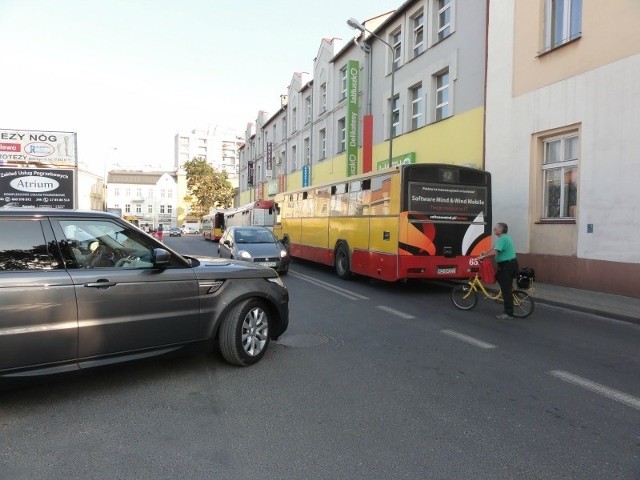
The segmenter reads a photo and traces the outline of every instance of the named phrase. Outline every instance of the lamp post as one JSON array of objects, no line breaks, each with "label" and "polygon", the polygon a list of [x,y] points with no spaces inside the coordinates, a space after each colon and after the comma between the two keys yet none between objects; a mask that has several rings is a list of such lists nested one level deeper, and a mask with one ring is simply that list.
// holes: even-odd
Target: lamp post
[{"label": "lamp post", "polygon": [[[347,21],[347,25],[351,28],[359,31],[364,34],[366,32],[378,39],[390,49],[391,55],[391,99],[389,121],[389,168],[392,164],[393,152],[393,103],[394,99],[395,75],[394,49],[388,42],[376,34],[365,28],[365,26],[352,17]],[[370,65],[373,63],[370,59]],[[372,95],[370,91],[368,95]],[[371,88],[370,84],[369,88]]]}]

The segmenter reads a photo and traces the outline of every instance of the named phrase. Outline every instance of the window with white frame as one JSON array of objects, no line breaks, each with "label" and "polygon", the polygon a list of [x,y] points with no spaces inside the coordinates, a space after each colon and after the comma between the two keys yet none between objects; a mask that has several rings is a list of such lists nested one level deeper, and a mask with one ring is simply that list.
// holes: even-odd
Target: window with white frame
[{"label": "window with white frame", "polygon": [[437,24],[437,41],[440,41],[447,37],[451,34],[452,30],[452,0],[438,0]]},{"label": "window with white frame", "polygon": [[345,99],[347,95],[347,67],[345,66],[340,70],[341,84],[340,100]]},{"label": "window with white frame", "polygon": [[425,124],[425,107],[424,90],[421,82],[412,88],[410,92],[411,96],[412,103],[411,116],[411,129],[414,130],[424,126]]},{"label": "window with white frame", "polygon": [[165,212],[165,205],[160,205],[160,214],[164,214]]},{"label": "window with white frame", "polygon": [[338,149],[338,153],[344,152],[346,149],[346,123],[344,117],[338,120],[338,129],[337,127],[338,135],[337,141]]},{"label": "window with white frame", "polygon": [[321,113],[326,111],[327,107],[327,85],[328,84],[324,83],[320,85],[320,109]]},{"label": "window with white frame", "polygon": [[120,189],[119,187],[115,187],[114,190],[114,196],[116,197],[120,196],[121,192],[120,193]]},{"label": "window with white frame", "polygon": [[401,66],[402,52],[402,39],[401,30],[399,29],[390,35],[390,43],[392,47],[392,67],[395,71]]},{"label": "window with white frame", "polygon": [[127,213],[131,213],[131,205],[129,204],[125,204],[125,212]]},{"label": "window with white frame", "polygon": [[136,214],[141,214],[142,212],[142,204],[136,204]]},{"label": "window with white frame", "polygon": [[173,211],[172,205],[167,205],[167,213],[172,215]]},{"label": "window with white frame", "polygon": [[149,214],[153,214],[153,206],[152,204],[148,204],[147,207],[147,213]]},{"label": "window with white frame", "polygon": [[426,47],[424,39],[424,14],[422,10],[421,10],[412,17],[413,31],[413,56],[416,57],[423,53],[425,51]]},{"label": "window with white frame", "polygon": [[564,44],[581,36],[582,0],[546,0],[545,11],[545,51]]},{"label": "window with white frame", "polygon": [[305,124],[309,124],[311,121],[311,104],[312,104],[311,100],[311,96],[310,95],[305,98]]},{"label": "window with white frame", "polygon": [[291,120],[292,128],[292,132],[296,132],[297,130],[297,109],[298,108],[294,107],[292,109],[292,122]]},{"label": "window with white frame", "polygon": [[148,197],[153,197],[154,195],[154,190],[151,188],[149,188],[148,191]]},{"label": "window with white frame", "polygon": [[390,102],[390,107],[392,118],[392,136],[395,137],[399,135],[400,131],[400,100],[399,95],[395,95]]},{"label": "window with white frame", "polygon": [[168,189],[167,194],[167,198],[173,198],[173,191],[172,189]]},{"label": "window with white frame", "polygon": [[320,159],[325,159],[326,157],[326,130],[322,128],[319,132],[319,144],[320,152],[319,150],[320,156],[319,154]]},{"label": "window with white frame", "polygon": [[310,140],[308,137],[304,139],[304,165],[309,165],[311,156],[310,155]]},{"label": "window with white frame", "polygon": [[571,219],[576,217],[577,199],[579,144],[579,134],[572,133],[563,136],[550,138],[543,141],[543,218],[550,219]]},{"label": "window with white frame", "polygon": [[141,198],[142,196],[142,188],[138,187],[140,188],[136,188],[136,196],[137,198]]},{"label": "window with white frame", "polygon": [[274,123],[273,128],[273,142],[275,143],[277,140],[277,124]]},{"label": "window with white frame", "polygon": [[131,188],[127,188],[129,187],[125,188],[125,196],[127,197],[131,197]]},{"label": "window with white frame", "polygon": [[449,105],[449,71],[447,70],[436,75],[436,121],[444,119],[450,116]]},{"label": "window with white frame", "polygon": [[164,199],[166,195],[166,191],[165,189],[161,189],[160,192],[160,197]]}]

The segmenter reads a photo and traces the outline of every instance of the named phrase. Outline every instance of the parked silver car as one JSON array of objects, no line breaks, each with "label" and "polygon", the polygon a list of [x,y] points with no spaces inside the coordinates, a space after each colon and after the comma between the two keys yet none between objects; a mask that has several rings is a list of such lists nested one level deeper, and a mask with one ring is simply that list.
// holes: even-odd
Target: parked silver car
[{"label": "parked silver car", "polygon": [[256,226],[235,226],[227,229],[222,236],[218,245],[218,257],[242,260],[273,268],[281,275],[285,275],[289,270],[290,257],[287,251],[282,244],[268,228]]},{"label": "parked silver car", "polygon": [[277,339],[288,327],[288,291],[273,269],[236,261],[182,256],[134,226],[109,213],[62,210],[0,209],[0,377],[22,377],[70,371],[168,353],[189,345],[217,343],[224,358],[232,364],[244,366],[256,363],[263,357],[271,340]]}]

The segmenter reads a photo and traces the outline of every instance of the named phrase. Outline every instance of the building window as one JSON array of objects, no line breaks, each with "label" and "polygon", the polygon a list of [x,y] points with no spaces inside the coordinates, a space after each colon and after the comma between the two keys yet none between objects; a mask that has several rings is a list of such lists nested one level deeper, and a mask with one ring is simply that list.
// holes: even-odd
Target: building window
[{"label": "building window", "polygon": [[160,214],[164,214],[165,212],[165,207],[164,205],[160,205]]},{"label": "building window", "polygon": [[412,18],[413,26],[413,56],[416,57],[423,53],[426,49],[424,39],[424,15],[422,11],[421,11]]},{"label": "building window", "polygon": [[173,191],[172,189],[168,189],[167,194],[167,198],[171,199],[173,196]]},{"label": "building window", "polygon": [[292,161],[292,165],[291,163],[292,170],[296,170],[297,168],[297,150],[296,146],[292,146],[291,151]]},{"label": "building window", "polygon": [[153,206],[152,204],[148,204],[147,207],[147,213],[149,214],[153,214]]},{"label": "building window", "polygon": [[277,124],[274,124],[273,127],[273,142],[275,143],[277,140]]},{"label": "building window", "polygon": [[296,132],[297,130],[297,109],[298,108],[294,107],[292,109],[292,123],[291,121],[292,127],[292,132]]},{"label": "building window", "polygon": [[436,76],[436,121],[444,119],[450,116],[449,109],[449,71],[447,70]]},{"label": "building window", "polygon": [[402,50],[402,40],[401,31],[400,29],[390,35],[390,43],[393,51],[392,54],[392,69],[397,69],[401,66]]},{"label": "building window", "polygon": [[141,198],[142,196],[142,188],[137,188],[136,191],[136,196],[137,198]]},{"label": "building window", "polygon": [[154,190],[151,188],[149,188],[148,191],[148,197],[153,197],[154,195]]},{"label": "building window", "polygon": [[115,197],[119,197],[121,192],[120,193],[120,189],[119,187],[115,187],[114,190],[114,195]]},{"label": "building window", "polygon": [[173,212],[172,205],[167,205],[167,212],[168,214],[172,214]]},{"label": "building window", "polygon": [[543,149],[544,155],[542,168],[543,172],[543,218],[552,219],[571,219],[576,217],[579,143],[579,136],[574,133],[566,136],[548,139],[543,142]]},{"label": "building window", "polygon": [[131,197],[131,189],[129,188],[125,188],[125,196],[127,197]]},{"label": "building window", "polygon": [[392,131],[391,133],[393,137],[399,136],[400,124],[400,102],[399,95],[395,95],[392,99],[390,103],[392,119]]},{"label": "building window", "polygon": [[136,204],[136,214],[141,214],[142,212],[142,205],[140,204]]},{"label": "building window", "polygon": [[309,165],[310,163],[310,139],[305,137],[304,142],[304,154],[305,158],[304,161],[304,165]]},{"label": "building window", "polygon": [[311,121],[311,113],[312,115],[311,108],[311,96],[307,96],[305,99],[305,124],[309,124]]},{"label": "building window", "polygon": [[440,41],[447,37],[451,34],[452,30],[452,23],[451,19],[452,13],[452,0],[438,0],[437,27],[438,25],[437,34],[437,40]]},{"label": "building window", "polygon": [[125,204],[125,213],[131,213],[131,205],[129,204]]},{"label": "building window", "polygon": [[425,124],[425,108],[424,91],[421,83],[411,89],[412,107],[411,126],[412,130],[414,130],[424,126]]},{"label": "building window", "polygon": [[320,159],[325,159],[326,157],[326,130],[322,128],[319,132],[320,148]]},{"label": "building window", "polygon": [[320,101],[321,113],[326,111],[327,107],[327,87],[326,83],[322,83],[320,87]]},{"label": "building window", "polygon": [[545,17],[545,51],[549,50],[566,43],[581,36],[582,0],[546,0]]},{"label": "building window", "polygon": [[338,137],[337,141],[338,147],[338,153],[344,152],[346,149],[346,125],[344,117],[338,120]]},{"label": "building window", "polygon": [[345,65],[340,71],[341,81],[341,85],[340,100],[345,99],[347,95],[347,69]]},{"label": "building window", "polygon": [[161,189],[160,192],[160,197],[164,199],[166,195],[166,191],[165,189]]}]

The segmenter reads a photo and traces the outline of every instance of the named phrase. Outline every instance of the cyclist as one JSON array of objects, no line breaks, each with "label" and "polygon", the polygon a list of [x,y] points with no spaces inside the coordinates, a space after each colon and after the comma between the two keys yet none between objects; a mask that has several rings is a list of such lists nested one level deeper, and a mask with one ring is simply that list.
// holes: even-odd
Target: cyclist
[{"label": "cyclist", "polygon": [[495,256],[498,269],[496,273],[496,278],[499,283],[504,303],[504,312],[495,317],[499,319],[514,319],[513,312],[514,307],[512,293],[512,283],[518,271],[515,248],[512,240],[508,233],[508,227],[506,223],[499,222],[494,227],[493,232],[498,238],[492,249],[481,253],[479,257],[481,260],[488,257]]}]

